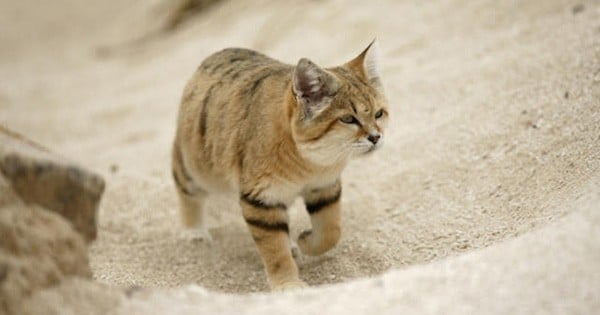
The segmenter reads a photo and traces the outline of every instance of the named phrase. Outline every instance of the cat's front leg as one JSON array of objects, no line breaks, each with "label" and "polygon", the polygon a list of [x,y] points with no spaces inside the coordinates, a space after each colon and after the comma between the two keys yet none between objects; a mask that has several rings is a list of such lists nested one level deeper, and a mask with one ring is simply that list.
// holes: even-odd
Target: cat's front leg
[{"label": "cat's front leg", "polygon": [[340,203],[341,191],[341,183],[338,179],[335,184],[327,187],[307,190],[302,195],[311,219],[312,229],[303,231],[298,238],[298,245],[304,254],[313,256],[322,254],[335,246],[339,240],[341,233],[341,227],[340,223],[341,217],[341,207]]},{"label": "cat's front leg", "polygon": [[284,203],[269,203],[264,201],[258,196],[243,193],[240,197],[240,203],[244,218],[261,256],[267,275],[271,289],[275,291],[304,287],[307,285],[299,279],[298,270],[297,266],[292,256],[290,245],[287,208]]}]

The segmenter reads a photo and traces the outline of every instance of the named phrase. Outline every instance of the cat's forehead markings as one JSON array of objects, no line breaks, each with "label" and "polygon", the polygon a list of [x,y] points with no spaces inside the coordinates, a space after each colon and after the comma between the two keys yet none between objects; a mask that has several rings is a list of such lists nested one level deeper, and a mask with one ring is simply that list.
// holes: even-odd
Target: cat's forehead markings
[{"label": "cat's forehead markings", "polygon": [[349,102],[352,109],[355,114],[357,113],[356,107],[353,101],[352,100],[351,98],[350,101],[351,102]]},{"label": "cat's forehead markings", "polygon": [[350,96],[350,105],[355,114],[359,112],[368,114],[371,110],[374,99],[372,94],[371,87],[367,82],[363,80],[346,68],[341,67],[334,69],[335,73],[345,81],[345,87]]},{"label": "cat's forehead markings", "polygon": [[357,113],[358,113],[359,110],[360,112],[368,113],[370,110],[370,109],[367,103],[361,101],[358,105],[358,111],[356,111],[354,112]]},{"label": "cat's forehead markings", "polygon": [[358,79],[353,77],[353,78],[348,81],[350,81],[352,86],[351,88],[356,96],[360,98],[361,100],[361,105],[367,107],[366,111],[368,111],[369,104],[371,103],[371,97],[369,89],[369,86],[364,82]]}]

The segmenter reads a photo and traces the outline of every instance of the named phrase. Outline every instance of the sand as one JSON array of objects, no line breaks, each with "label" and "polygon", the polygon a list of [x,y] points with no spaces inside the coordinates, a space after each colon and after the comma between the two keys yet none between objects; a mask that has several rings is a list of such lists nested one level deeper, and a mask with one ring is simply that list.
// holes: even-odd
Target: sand
[{"label": "sand", "polygon": [[[107,189],[100,208],[98,238],[89,251],[95,279],[105,284],[164,288],[195,284],[213,291],[239,293],[268,290],[261,263],[233,196],[217,196],[208,203],[213,243],[187,241],[180,236],[175,192],[170,175],[170,145],[173,137],[178,104],[184,84],[204,57],[221,48],[232,46],[250,47],[291,64],[306,56],[321,65],[335,65],[352,58],[376,36],[381,48],[381,68],[390,104],[391,120],[384,148],[370,157],[353,161],[343,173],[343,237],[337,248],[318,258],[300,256],[297,260],[302,278],[311,285],[332,284],[379,275],[391,269],[396,273],[443,262],[487,248],[505,245],[507,257],[523,253],[504,243],[546,227],[575,211],[574,202],[597,192],[600,166],[600,6],[597,1],[545,1],[541,2],[475,1],[377,1],[366,3],[355,1],[223,1],[167,33],[158,32],[166,17],[164,1],[97,1],[93,3],[63,0],[47,2],[31,1],[2,1],[0,13],[0,123],[105,176]],[[300,202],[290,209],[293,237],[308,226],[308,218]]]}]

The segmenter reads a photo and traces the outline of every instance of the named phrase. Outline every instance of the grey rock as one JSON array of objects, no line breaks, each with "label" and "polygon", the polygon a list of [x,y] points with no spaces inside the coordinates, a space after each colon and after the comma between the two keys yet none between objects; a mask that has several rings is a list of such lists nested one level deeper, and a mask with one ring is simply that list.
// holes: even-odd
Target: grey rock
[{"label": "grey rock", "polygon": [[81,233],[88,242],[95,239],[97,233],[96,222],[97,211],[101,197],[105,187],[104,180],[99,176],[65,161],[34,142],[5,128],[0,127],[0,171],[17,195],[26,203],[34,203],[61,215],[72,223],[75,229]]},{"label": "grey rock", "polygon": [[50,287],[58,284],[67,276],[75,276],[87,278],[91,278],[92,273],[89,264],[86,245],[81,235],[63,218],[57,214],[35,205],[7,205],[0,208],[0,313],[9,314],[20,314],[20,301],[28,297],[37,290]]}]

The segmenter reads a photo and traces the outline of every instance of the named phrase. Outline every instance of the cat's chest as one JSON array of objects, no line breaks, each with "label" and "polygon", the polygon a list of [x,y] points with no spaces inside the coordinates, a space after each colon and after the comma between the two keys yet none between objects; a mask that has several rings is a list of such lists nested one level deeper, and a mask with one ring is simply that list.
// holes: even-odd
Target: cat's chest
[{"label": "cat's chest", "polygon": [[333,168],[319,173],[312,177],[307,179],[303,184],[301,188],[302,191],[306,190],[310,190],[322,188],[332,186],[340,176],[343,169],[343,166],[338,168]]},{"label": "cat's chest", "polygon": [[270,186],[264,193],[265,197],[270,200],[290,204],[305,191],[328,187],[334,184],[340,176],[344,166],[337,166],[325,169],[324,169],[298,181],[292,181],[284,180],[273,182]]}]

